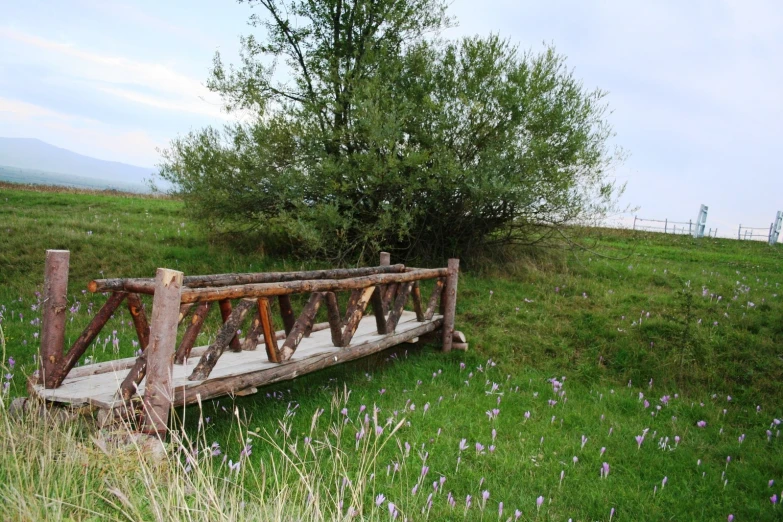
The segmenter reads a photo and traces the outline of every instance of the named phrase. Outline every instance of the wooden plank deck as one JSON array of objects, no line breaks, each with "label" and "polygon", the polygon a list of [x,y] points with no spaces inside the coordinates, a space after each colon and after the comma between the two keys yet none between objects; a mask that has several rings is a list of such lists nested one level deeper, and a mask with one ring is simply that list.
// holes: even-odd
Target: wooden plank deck
[{"label": "wooden plank deck", "polygon": [[[206,347],[195,348],[186,364],[173,366],[174,406],[196,402],[198,395],[203,400],[223,395],[251,390],[255,387],[296,377],[329,366],[365,356],[438,329],[442,323],[442,316],[436,314],[430,321],[418,322],[414,312],[404,311],[394,334],[378,335],[374,315],[362,318],[349,347],[337,348],[332,345],[331,334],[328,329],[312,333],[310,337],[302,339],[291,360],[284,363],[269,363],[263,344],[259,344],[256,350],[237,352],[226,351],[218,361],[209,378],[203,381],[189,381],[188,378]],[[35,392],[45,400],[78,406],[90,405],[102,408],[114,408],[123,406],[117,391],[136,358],[130,358],[83,366],[72,370],[61,386],[55,389],[46,389],[39,385],[35,385]],[[139,385],[139,395],[143,395],[145,382]]]}]

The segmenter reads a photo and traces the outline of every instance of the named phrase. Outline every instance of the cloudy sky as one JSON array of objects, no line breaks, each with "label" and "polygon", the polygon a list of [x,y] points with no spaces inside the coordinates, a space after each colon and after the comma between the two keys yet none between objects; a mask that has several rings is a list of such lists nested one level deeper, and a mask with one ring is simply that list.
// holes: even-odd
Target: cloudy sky
[{"label": "cloudy sky", "polygon": [[[720,235],[736,234],[737,224],[768,226],[777,210],[783,210],[783,65],[783,1],[658,0],[561,0],[526,2],[515,0],[455,0],[450,9],[460,25],[446,33],[449,37],[496,32],[525,48],[542,49],[544,42],[554,44],[586,86],[608,90],[616,143],[630,154],[616,173],[618,180],[629,183],[624,202],[639,207],[638,216],[683,221],[695,219],[701,202],[710,205],[708,227],[717,227]],[[150,167],[158,162],[157,148],[165,146],[170,138],[194,128],[229,121],[216,97],[203,87],[215,50],[230,59],[237,56],[238,36],[251,30],[246,24],[250,7],[225,0],[110,1],[96,0],[42,1],[34,0],[4,0],[0,28],[0,136],[33,137],[86,155]]]}]

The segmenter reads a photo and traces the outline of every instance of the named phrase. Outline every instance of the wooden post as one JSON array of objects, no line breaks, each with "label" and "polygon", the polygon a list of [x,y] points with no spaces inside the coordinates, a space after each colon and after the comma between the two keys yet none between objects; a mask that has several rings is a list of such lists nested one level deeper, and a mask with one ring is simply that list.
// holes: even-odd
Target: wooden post
[{"label": "wooden post", "polygon": [[143,412],[141,432],[161,436],[166,435],[170,407],[173,399],[173,384],[172,380],[173,360],[176,347],[177,331],[183,276],[182,272],[163,268],[159,268],[156,273],[149,345],[144,352],[147,362],[147,370],[146,385],[143,400]]},{"label": "wooden post", "polygon": [[[227,321],[231,314],[232,310],[232,306],[230,300],[226,299],[218,301],[222,319],[224,323]],[[239,338],[235,335],[230,342],[230,347],[231,351],[238,352],[242,351],[241,344]]]},{"label": "wooden post", "polygon": [[387,333],[391,333],[395,332],[397,324],[402,314],[412,288],[414,282],[409,282],[405,283],[400,283],[393,307],[389,314],[386,324]]},{"label": "wooden post", "polygon": [[637,218],[637,216],[634,216],[633,229],[634,230],[635,230]]},{"label": "wooden post", "polygon": [[422,309],[421,292],[418,280],[413,283],[412,293],[412,297],[414,309],[416,316],[418,322],[424,322],[424,313]]},{"label": "wooden post", "polygon": [[342,347],[342,337],[343,325],[336,295],[332,292],[324,292],[324,298],[326,302],[328,322],[330,327],[332,343],[337,347]]},{"label": "wooden post", "polygon": [[666,218],[665,221],[665,227],[664,232],[667,233],[668,222],[668,218]]},{"label": "wooden post", "polygon": [[177,350],[175,357],[175,363],[180,365],[185,364],[188,358],[198,336],[203,326],[203,324],[211,308],[211,302],[203,302],[198,304]]},{"label": "wooden post", "polygon": [[[386,295],[387,285],[379,285],[379,293],[381,298],[380,303],[382,310],[381,315],[385,316],[388,312],[388,307],[389,303],[385,298]],[[380,252],[380,266],[387,266],[391,264],[390,252]]]},{"label": "wooden post", "polygon": [[306,331],[311,331],[314,320],[320,306],[323,294],[319,292],[313,292],[309,300],[280,349],[280,362],[288,361],[292,356],[301,340],[305,335]]},{"label": "wooden post", "polygon": [[428,302],[428,306],[424,314],[424,320],[427,321],[431,320],[433,316],[440,297],[441,297],[443,289],[445,283],[443,279],[440,278],[436,280]]},{"label": "wooden post", "polygon": [[280,362],[280,358],[279,349],[275,332],[268,298],[258,298],[258,315],[261,320],[261,324],[268,360],[275,363]]},{"label": "wooden post", "polygon": [[280,295],[278,298],[278,302],[280,307],[283,324],[286,335],[290,334],[296,320],[291,303],[289,295]]},{"label": "wooden post", "polygon": [[443,296],[445,299],[445,303],[443,323],[443,352],[450,352],[452,347],[454,331],[457,289],[459,266],[459,259],[453,258],[448,260],[448,273]]},{"label": "wooden post", "polygon": [[61,366],[64,355],[64,348],[67,302],[67,289],[69,269],[69,258],[70,252],[66,250],[47,250],[46,254],[41,336],[40,349],[40,357],[41,361],[39,381],[43,383],[46,388],[55,388],[53,379],[56,375],[56,370]]},{"label": "wooden post", "polygon": [[134,293],[127,294],[127,305],[136,330],[142,352],[145,349],[149,343],[149,325],[143,307],[141,300],[138,294]]},{"label": "wooden post", "polygon": [[256,301],[249,299],[242,299],[233,310],[219,331],[215,340],[204,353],[188,379],[191,380],[203,380],[207,379],[225,350],[230,344],[232,338],[236,337],[236,332],[250,310],[257,305]]}]

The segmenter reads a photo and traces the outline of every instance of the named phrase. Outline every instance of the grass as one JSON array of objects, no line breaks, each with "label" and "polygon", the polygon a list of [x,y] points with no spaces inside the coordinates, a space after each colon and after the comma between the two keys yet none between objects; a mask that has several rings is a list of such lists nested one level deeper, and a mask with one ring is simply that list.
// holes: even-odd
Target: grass
[{"label": "grass", "polygon": [[[114,446],[115,432],[98,432],[87,422],[63,422],[49,416],[28,415],[19,419],[0,406],[0,514],[10,519],[71,518],[218,520],[260,519],[345,520],[403,520],[514,520],[518,508],[521,520],[701,520],[780,520],[783,512],[770,498],[783,488],[783,454],[776,419],[783,418],[783,324],[781,250],[756,243],[604,230],[579,230],[593,250],[524,252],[512,267],[472,267],[460,276],[457,325],[470,340],[470,353],[440,354],[435,346],[397,349],[261,390],[256,396],[220,399],[178,412],[164,464],[145,460],[137,445]],[[23,378],[35,368],[37,309],[45,248],[71,249],[71,304],[76,304],[66,336],[75,338],[105,297],[80,293],[90,279],[102,276],[151,276],[158,265],[181,269],[187,274],[313,267],[256,253],[239,253],[208,241],[185,217],[179,201],[91,194],[35,192],[0,186],[0,326],[5,331],[3,372],[9,385],[2,401],[24,393]],[[133,354],[133,330],[126,312],[118,314],[88,354],[96,361]],[[214,324],[202,341],[215,334]]]}]

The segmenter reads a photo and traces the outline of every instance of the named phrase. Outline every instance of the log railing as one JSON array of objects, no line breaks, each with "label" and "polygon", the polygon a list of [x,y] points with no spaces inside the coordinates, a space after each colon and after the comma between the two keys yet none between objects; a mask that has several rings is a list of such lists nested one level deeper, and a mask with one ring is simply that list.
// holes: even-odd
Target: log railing
[{"label": "log railing", "polygon": [[[219,308],[222,324],[213,342],[204,350],[199,350],[200,358],[188,379],[192,381],[206,380],[225,351],[255,350],[262,340],[269,362],[283,364],[290,360],[302,340],[315,331],[329,329],[334,347],[348,347],[369,305],[374,316],[377,333],[392,338],[405,307],[410,300],[418,322],[431,321],[439,304],[442,316],[443,350],[450,352],[454,329],[458,260],[450,259],[447,268],[423,269],[390,264],[388,254],[382,254],[380,267],[268,273],[226,274],[186,277],[180,272],[160,268],[155,279],[104,279],[91,281],[87,288],[92,292],[110,292],[109,298],[68,351],[63,351],[69,255],[68,251],[47,251],[39,383],[46,388],[58,388],[119,306],[126,301],[139,341],[141,351],[120,387],[120,396],[126,402],[134,396],[140,383],[146,377],[144,429],[159,433],[164,430],[168,416],[165,395],[172,396],[171,381],[172,364],[185,364],[192,355],[193,346],[212,308]],[[309,298],[297,316],[290,299],[291,294],[304,294]],[[139,294],[153,295],[152,319],[149,323]],[[422,302],[421,281],[434,280],[433,288],[426,303]],[[282,329],[276,332],[271,300],[277,301]],[[350,292],[344,314],[339,308],[338,292]],[[326,308],[327,322],[314,323],[321,305]],[[185,330],[180,343],[176,345],[177,325],[185,323]],[[249,317],[249,322],[242,339],[237,335]]]}]

